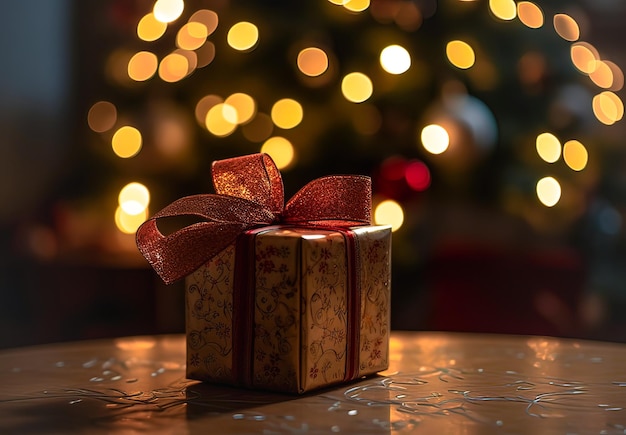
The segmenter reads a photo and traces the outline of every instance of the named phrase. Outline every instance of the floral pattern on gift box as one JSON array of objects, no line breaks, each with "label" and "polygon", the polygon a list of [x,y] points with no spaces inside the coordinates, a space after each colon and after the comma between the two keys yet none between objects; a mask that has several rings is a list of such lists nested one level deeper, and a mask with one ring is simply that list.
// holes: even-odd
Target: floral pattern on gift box
[{"label": "floral pattern on gift box", "polygon": [[234,246],[230,246],[186,278],[187,325],[188,373],[196,371],[205,379],[219,381],[230,381],[232,376],[231,366],[232,362],[233,275],[235,250]]}]

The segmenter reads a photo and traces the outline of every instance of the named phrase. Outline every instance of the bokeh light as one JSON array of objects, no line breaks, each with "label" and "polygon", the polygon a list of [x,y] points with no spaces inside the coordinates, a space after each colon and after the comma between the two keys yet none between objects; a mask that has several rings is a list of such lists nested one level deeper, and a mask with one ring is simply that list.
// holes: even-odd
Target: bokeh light
[{"label": "bokeh light", "polygon": [[99,133],[103,133],[113,128],[117,120],[117,109],[115,105],[108,101],[98,101],[92,105],[88,112],[87,120],[88,124],[92,131]]},{"label": "bokeh light", "polygon": [[189,68],[189,62],[186,57],[179,53],[171,53],[162,59],[159,66],[158,71],[159,76],[163,81],[173,83],[181,80],[188,74]]},{"label": "bokeh light", "polygon": [[561,187],[559,182],[555,178],[551,177],[544,177],[537,182],[536,187],[536,193],[539,200],[542,204],[548,207],[552,207],[558,203],[561,197]]},{"label": "bokeh light", "polygon": [[344,0],[343,3],[344,8],[351,12],[362,12],[366,10],[370,5],[370,0]]},{"label": "bokeh light", "polygon": [[408,51],[403,47],[399,45],[391,45],[386,47],[381,51],[380,58],[380,64],[384,70],[391,74],[401,74],[407,71],[411,65],[411,57]]},{"label": "bokeh light", "polygon": [[138,22],[137,29],[137,35],[142,41],[150,42],[158,40],[165,32],[167,28],[167,24],[156,19],[153,13],[148,13]]},{"label": "bokeh light", "polygon": [[290,141],[283,137],[278,136],[274,136],[265,141],[262,146],[260,152],[270,155],[279,169],[286,169],[292,164],[295,156],[294,148]]},{"label": "bokeh light", "polygon": [[248,51],[254,48],[259,43],[259,32],[257,27],[252,23],[243,21],[235,24],[229,29],[227,36],[227,43],[234,49],[240,51]]},{"label": "bokeh light", "polygon": [[592,73],[596,66],[596,62],[600,57],[596,48],[592,45],[582,41],[572,44],[570,51],[570,55],[573,63],[576,68],[583,73],[588,74]]},{"label": "bokeh light", "polygon": [[473,66],[476,60],[474,51],[468,43],[460,40],[453,40],[448,43],[446,47],[446,56],[451,63],[458,68],[463,69],[467,69]]},{"label": "bokeh light", "polygon": [[154,5],[153,12],[155,19],[161,22],[165,23],[169,23],[174,21],[179,18],[184,10],[184,0],[157,0]]},{"label": "bokeh light", "polygon": [[525,25],[530,28],[536,29],[542,27],[544,23],[544,17],[543,12],[539,6],[534,3],[527,1],[520,1],[517,5],[517,14],[521,22]]},{"label": "bokeh light", "polygon": [[570,16],[566,14],[561,13],[555,15],[553,21],[554,28],[558,35],[565,40],[573,42],[578,40],[580,36],[580,30],[577,22]]},{"label": "bokeh light", "polygon": [[128,65],[128,74],[131,79],[137,81],[146,81],[155,75],[158,67],[158,61],[157,57],[154,53],[147,51],[140,51],[131,58]]},{"label": "bokeh light", "polygon": [[358,72],[353,72],[348,74],[342,79],[341,88],[343,96],[350,102],[359,103],[366,101],[373,95],[373,85],[371,79],[365,74]]},{"label": "bokeh light", "polygon": [[569,168],[575,171],[579,171],[583,170],[586,166],[588,161],[588,153],[584,145],[580,142],[576,140],[569,140],[564,144],[563,149],[563,158],[565,162]]},{"label": "bokeh light", "polygon": [[203,23],[192,21],[182,26],[179,30],[176,37],[176,45],[180,48],[186,50],[195,50],[201,47],[205,42],[208,36],[208,29]]},{"label": "bokeh light", "polygon": [[284,129],[290,129],[295,127],[300,124],[303,118],[303,109],[301,104],[295,100],[288,98],[280,99],[272,106],[270,114],[273,123],[278,127]]},{"label": "bokeh light", "polygon": [[297,65],[299,70],[304,74],[311,77],[316,77],[327,71],[329,64],[328,56],[324,50],[316,47],[309,47],[300,51],[297,57]]},{"label": "bokeh light", "polygon": [[223,98],[214,94],[206,95],[199,100],[195,107],[194,113],[196,120],[200,126],[206,128],[206,118],[209,110],[214,106],[220,103],[224,102]]},{"label": "bokeh light", "polygon": [[150,192],[146,186],[138,182],[131,182],[124,186],[120,191],[118,195],[118,204],[125,213],[131,215],[136,215],[144,211],[149,206],[150,200]]},{"label": "bokeh light", "polygon": [[138,154],[142,147],[142,135],[137,128],[130,126],[122,126],[114,134],[111,142],[113,151],[118,157],[125,158],[129,158]]},{"label": "bokeh light", "polygon": [[218,103],[209,109],[206,116],[205,123],[207,130],[215,136],[222,137],[228,136],[234,132],[237,126],[238,119],[237,118],[237,112],[235,108],[225,103]]},{"label": "bokeh light", "polygon": [[561,154],[561,144],[558,138],[552,134],[547,132],[545,132],[538,135],[536,139],[536,149],[538,154],[545,162],[550,163],[554,163],[560,158]]},{"label": "bokeh light", "polygon": [[448,133],[445,128],[437,124],[431,124],[424,127],[421,131],[420,140],[424,148],[425,149],[432,154],[440,154],[447,150],[450,142],[450,138]]},{"label": "bokeh light", "polygon": [[234,108],[237,113],[236,120],[237,124],[244,124],[250,121],[256,112],[256,104],[254,100],[250,95],[243,93],[235,93],[226,98],[225,103],[226,104]]},{"label": "bokeh light", "polygon": [[374,212],[374,222],[378,225],[390,225],[392,232],[397,231],[402,225],[404,221],[404,212],[400,204],[393,200],[388,199],[382,201],[376,205]]},{"label": "bokeh light", "polygon": [[517,11],[516,3],[512,0],[489,0],[489,8],[493,15],[498,18],[502,20],[508,21],[512,20],[516,17]]},{"label": "bokeh light", "polygon": [[119,205],[115,212],[114,219],[116,226],[122,233],[127,234],[134,234],[142,223],[144,223],[148,217],[149,211],[150,210],[146,209],[138,214],[129,214],[124,211]]},{"label": "bokeh light", "polygon": [[612,87],[613,83],[613,73],[611,69],[608,64],[604,61],[600,60],[596,60],[593,70],[589,74],[590,80],[600,88],[608,89]]},{"label": "bokeh light", "polygon": [[408,163],[405,169],[404,177],[407,183],[412,190],[419,191],[423,191],[427,189],[430,185],[431,181],[431,176],[429,168],[427,167],[425,163],[416,160]]},{"label": "bokeh light", "polygon": [[594,114],[599,121],[607,125],[611,125],[620,120],[621,120],[624,114],[624,105],[621,99],[614,93],[610,91],[604,91],[599,94],[594,96],[592,102],[592,106]]}]

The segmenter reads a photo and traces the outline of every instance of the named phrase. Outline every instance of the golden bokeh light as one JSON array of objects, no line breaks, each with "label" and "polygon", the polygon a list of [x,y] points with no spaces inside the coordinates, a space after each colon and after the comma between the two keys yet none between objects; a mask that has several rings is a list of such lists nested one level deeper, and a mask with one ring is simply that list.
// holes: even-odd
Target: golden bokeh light
[{"label": "golden bokeh light", "polygon": [[158,67],[158,61],[157,57],[154,53],[147,51],[140,51],[131,58],[128,64],[128,74],[131,79],[137,81],[146,81],[154,76]]},{"label": "golden bokeh light", "polygon": [[125,234],[134,234],[142,223],[143,223],[147,220],[149,212],[147,209],[137,214],[129,214],[124,211],[120,205],[116,209],[114,217],[115,223],[118,230]]},{"label": "golden bokeh light", "polygon": [[550,163],[554,163],[560,158],[561,154],[561,144],[558,138],[552,134],[547,132],[545,132],[538,135],[536,139],[536,149],[538,154],[545,162]]},{"label": "golden bokeh light", "polygon": [[596,60],[594,69],[589,75],[592,82],[601,88],[608,89],[612,87],[613,83],[613,73],[611,68],[605,61],[601,60]]},{"label": "golden bokeh light", "polygon": [[508,21],[512,20],[516,17],[517,13],[517,8],[515,2],[512,0],[489,0],[489,8],[493,15],[498,18],[502,20]]},{"label": "golden bokeh light", "polygon": [[159,76],[163,81],[173,83],[181,80],[186,77],[189,71],[189,62],[186,56],[177,52],[166,55],[161,61],[159,65],[158,72]]},{"label": "golden bokeh light", "polygon": [[553,21],[554,28],[558,35],[565,40],[573,42],[578,40],[580,36],[580,30],[577,22],[570,16],[566,14],[561,13],[555,15]]},{"label": "golden bokeh light", "polygon": [[303,109],[301,104],[295,100],[289,98],[285,98],[278,101],[272,106],[270,114],[273,123],[278,127],[284,129],[290,129],[295,127],[300,124],[303,118]]},{"label": "golden bokeh light", "polygon": [[624,114],[624,105],[622,101],[615,93],[608,91],[604,91],[597,95],[595,95],[592,101],[592,106],[594,114],[599,121],[606,125],[611,125],[620,120],[621,120]]},{"label": "golden bokeh light", "polygon": [[359,72],[353,72],[348,74],[342,79],[341,88],[343,96],[350,102],[359,103],[366,101],[373,95],[373,86],[372,82],[368,76]]},{"label": "golden bokeh light", "polygon": [[265,141],[262,146],[260,152],[270,155],[279,169],[286,169],[292,164],[295,156],[294,148],[290,141],[283,137],[275,136]]},{"label": "golden bokeh light", "polygon": [[257,113],[255,117],[249,122],[242,126],[242,133],[247,140],[257,143],[263,142],[271,136],[273,132],[274,126],[270,116],[264,113]]},{"label": "golden bokeh light", "polygon": [[351,12],[362,12],[366,10],[370,5],[370,0],[345,0],[343,3],[344,8]]},{"label": "golden bokeh light", "polygon": [[194,113],[196,120],[201,126],[206,128],[206,118],[209,110],[214,106],[224,101],[222,97],[214,94],[210,94],[201,98],[198,102],[195,107]]},{"label": "golden bokeh light", "polygon": [[589,43],[581,41],[572,44],[570,51],[571,60],[575,67],[584,74],[589,74],[593,72],[596,66],[596,61],[600,59],[599,53],[595,47]]},{"label": "golden bokeh light", "polygon": [[124,186],[120,191],[118,195],[118,203],[120,207],[126,214],[135,215],[142,213],[149,206],[150,200],[150,192],[146,186],[138,182],[131,182]]},{"label": "golden bokeh light", "polygon": [[559,182],[555,178],[551,177],[544,177],[537,182],[536,187],[536,193],[539,200],[542,204],[548,207],[552,207],[558,203],[561,197],[561,187]]},{"label": "golden bokeh light", "polygon": [[197,68],[202,68],[210,64],[214,60],[215,56],[215,46],[211,41],[206,41],[200,48],[195,51],[197,58]]},{"label": "golden bokeh light", "polygon": [[530,28],[536,29],[542,27],[544,23],[544,16],[543,12],[539,6],[534,3],[527,1],[522,1],[517,4],[517,14],[521,22],[525,25]]},{"label": "golden bokeh light", "polygon": [[186,50],[195,50],[201,47],[205,42],[208,36],[208,28],[202,23],[194,21],[184,24],[179,30],[176,37],[176,45],[180,48]]},{"label": "golden bokeh light", "polygon": [[197,66],[197,56],[195,51],[180,49],[176,49],[172,54],[177,54],[183,56],[187,61],[187,71],[186,76],[187,76],[193,73]]},{"label": "golden bokeh light", "polygon": [[112,149],[117,156],[121,158],[129,158],[138,154],[142,147],[142,136],[138,129],[131,126],[122,126],[114,134],[111,141]]},{"label": "golden bokeh light", "polygon": [[436,124],[431,124],[424,127],[421,131],[420,140],[425,150],[435,155],[440,154],[447,150],[450,142],[449,134],[444,127]]},{"label": "golden bokeh light", "polygon": [[388,73],[397,75],[405,72],[411,67],[411,57],[408,51],[403,47],[399,45],[391,45],[386,47],[382,50],[379,58],[382,68]]},{"label": "golden bokeh light", "polygon": [[98,101],[92,105],[88,112],[87,119],[88,124],[91,130],[98,133],[102,133],[112,129],[117,120],[117,109],[115,105],[107,101]]},{"label": "golden bokeh light", "polygon": [[235,93],[226,98],[225,103],[235,109],[237,113],[237,118],[236,120],[238,124],[244,124],[250,121],[256,112],[256,104],[254,100],[250,95],[243,93]]},{"label": "golden bokeh light", "polygon": [[459,40],[452,40],[446,46],[446,56],[451,63],[458,68],[463,69],[467,69],[473,66],[475,62],[475,53],[472,47],[466,42]]},{"label": "golden bokeh light", "polygon": [[153,12],[155,19],[161,22],[165,23],[169,23],[174,21],[179,18],[184,10],[184,0],[157,0],[154,5]]},{"label": "golden bokeh light", "polygon": [[622,70],[618,65],[613,62],[604,60],[604,63],[610,68],[612,75],[612,85],[608,88],[612,91],[619,91],[623,88],[624,84],[624,74]]},{"label": "golden bokeh light", "polygon": [[158,40],[165,32],[167,28],[167,24],[156,19],[153,13],[149,13],[142,17],[137,26],[137,35],[142,41],[150,42]]},{"label": "golden bokeh light", "polygon": [[219,18],[217,13],[211,10],[205,9],[200,9],[192,14],[188,21],[190,23],[195,22],[203,24],[206,28],[207,36],[209,36],[218,28]]},{"label": "golden bokeh light", "polygon": [[206,116],[205,123],[207,130],[214,135],[220,137],[224,137],[233,133],[237,126],[237,112],[235,108],[224,103],[219,103],[210,108]]},{"label": "golden bokeh light", "polygon": [[587,150],[584,145],[580,142],[576,140],[569,140],[564,144],[563,149],[563,158],[565,162],[569,168],[575,171],[582,171],[586,167],[588,160],[588,154]]},{"label": "golden bokeh light", "polygon": [[389,200],[384,200],[377,204],[374,211],[374,221],[376,225],[390,225],[392,232],[396,231],[403,225],[404,219],[404,212],[400,204],[395,201],[388,199]]},{"label": "golden bokeh light", "polygon": [[235,24],[228,30],[227,39],[228,45],[234,49],[240,51],[248,51],[254,48],[258,44],[259,38],[259,32],[257,27],[252,23],[243,21]]},{"label": "golden bokeh light", "polygon": [[309,47],[300,51],[297,57],[297,65],[299,70],[304,74],[311,77],[317,77],[327,71],[329,64],[328,56],[325,51],[316,47]]}]

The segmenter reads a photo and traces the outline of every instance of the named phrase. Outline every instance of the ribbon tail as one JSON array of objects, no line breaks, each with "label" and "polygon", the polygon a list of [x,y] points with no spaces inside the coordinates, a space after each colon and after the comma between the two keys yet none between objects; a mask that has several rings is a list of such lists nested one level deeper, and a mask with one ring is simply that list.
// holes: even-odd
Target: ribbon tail
[{"label": "ribbon tail", "polygon": [[195,270],[208,260],[234,242],[239,234],[246,228],[246,224],[236,222],[232,223],[198,222],[166,236],[159,231],[155,219],[150,219],[140,226],[136,234],[137,246],[142,254],[165,283],[170,284],[182,278]]}]

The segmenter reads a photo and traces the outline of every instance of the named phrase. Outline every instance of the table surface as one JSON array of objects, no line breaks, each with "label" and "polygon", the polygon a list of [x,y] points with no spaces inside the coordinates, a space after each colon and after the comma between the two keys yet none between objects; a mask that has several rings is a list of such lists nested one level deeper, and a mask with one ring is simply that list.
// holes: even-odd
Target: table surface
[{"label": "table surface", "polygon": [[370,434],[412,433],[465,434],[622,434],[626,433],[626,345],[539,337],[450,333],[394,332],[391,338],[391,364],[389,370],[371,378],[301,396],[252,391],[205,384],[185,379],[185,348],[183,335],[124,338],[48,345],[0,351],[0,434],[78,433],[100,434],[173,433],[180,434],[211,433],[310,434],[347,433]]}]

